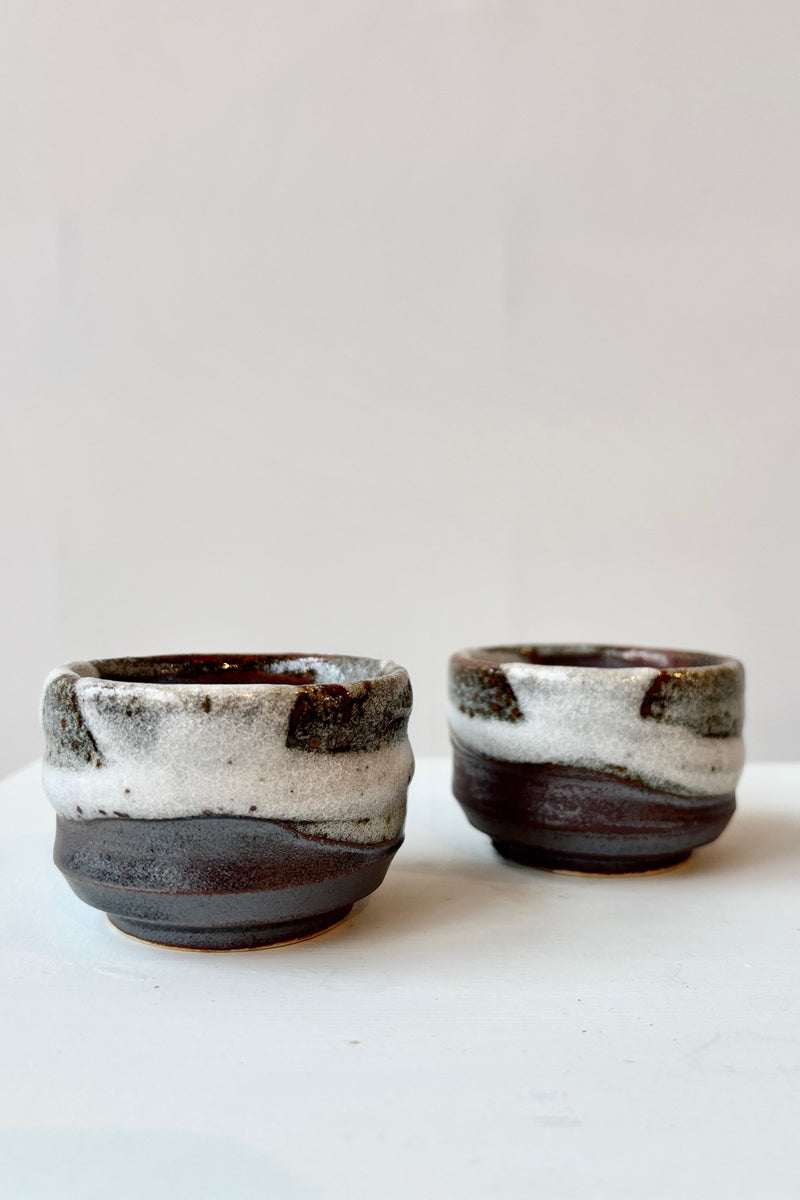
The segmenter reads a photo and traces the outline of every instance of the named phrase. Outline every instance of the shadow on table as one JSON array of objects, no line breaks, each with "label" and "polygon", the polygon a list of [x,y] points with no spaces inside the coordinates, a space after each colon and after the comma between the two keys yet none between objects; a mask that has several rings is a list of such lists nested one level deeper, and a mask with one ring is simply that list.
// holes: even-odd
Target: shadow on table
[{"label": "shadow on table", "polygon": [[269,1196],[290,1200],[312,1200],[316,1193],[269,1156],[255,1148],[217,1134],[151,1130],[130,1131],[115,1129],[71,1129],[0,1130],[0,1157],[3,1178],[2,1195],[14,1200],[137,1200],[178,1200],[182,1197],[218,1197],[233,1200],[262,1200]]},{"label": "shadow on table", "polygon": [[474,927],[474,921],[495,903],[508,904],[517,894],[529,906],[541,878],[540,873],[508,871],[499,855],[496,861],[444,861],[440,864],[425,860],[404,859],[394,864],[380,889],[353,909],[359,919],[353,923],[352,934],[367,937],[378,934],[382,937],[401,935],[406,932],[459,925],[468,928]]},{"label": "shadow on table", "polygon": [[763,874],[767,872],[774,874],[790,870],[793,875],[800,873],[800,809],[796,817],[782,813],[740,810],[734,816],[730,824],[718,841],[695,852],[690,859],[690,867],[694,874],[711,873],[717,874],[731,871]]}]

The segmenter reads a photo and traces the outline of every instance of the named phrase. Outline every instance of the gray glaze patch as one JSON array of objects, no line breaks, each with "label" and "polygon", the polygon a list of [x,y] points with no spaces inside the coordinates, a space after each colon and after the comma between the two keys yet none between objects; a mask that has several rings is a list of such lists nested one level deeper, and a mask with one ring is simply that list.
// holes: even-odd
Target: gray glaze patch
[{"label": "gray glaze patch", "polygon": [[334,684],[300,690],[290,715],[286,744],[288,748],[328,754],[357,751],[373,751],[404,738],[412,704],[411,683],[396,694],[375,686],[370,679],[347,686]]},{"label": "gray glaze patch", "polygon": [[513,723],[522,719],[522,714],[511,684],[501,667],[459,663],[453,663],[450,672],[450,700],[467,717],[484,717],[491,720],[501,720]]},{"label": "gray glaze patch", "polygon": [[679,670],[659,672],[645,694],[640,709],[640,715],[644,718],[663,722],[671,725],[684,726],[702,737],[722,738],[737,737],[741,735],[744,720],[743,669],[737,664],[699,672]]},{"label": "gray glaze patch", "polygon": [[42,720],[45,737],[45,763],[70,771],[83,771],[88,767],[103,768],[103,759],[92,731],[87,727],[75,687],[75,676],[58,673],[50,677],[46,685],[42,706]]}]

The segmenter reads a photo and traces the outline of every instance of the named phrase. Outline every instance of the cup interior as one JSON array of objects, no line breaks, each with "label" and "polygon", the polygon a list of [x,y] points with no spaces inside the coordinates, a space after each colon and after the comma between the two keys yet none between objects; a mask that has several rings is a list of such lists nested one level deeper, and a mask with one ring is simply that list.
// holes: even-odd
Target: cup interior
[{"label": "cup interior", "polygon": [[714,666],[728,661],[723,657],[691,651],[598,645],[518,645],[475,649],[468,652],[468,657],[479,663],[496,666],[506,663],[612,669],[621,669],[633,667],[647,667],[662,670]]},{"label": "cup interior", "polygon": [[344,684],[375,679],[390,674],[393,665],[369,658],[329,655],[277,654],[271,655],[217,655],[209,654],[96,660],[92,664],[99,678],[117,682],[174,685],[203,685],[216,684],[248,686],[259,685],[307,685]]}]

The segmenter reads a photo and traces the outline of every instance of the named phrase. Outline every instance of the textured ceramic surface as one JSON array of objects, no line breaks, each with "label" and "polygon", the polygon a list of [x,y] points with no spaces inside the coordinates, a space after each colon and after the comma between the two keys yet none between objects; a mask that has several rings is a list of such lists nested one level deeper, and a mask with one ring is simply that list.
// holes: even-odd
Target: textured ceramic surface
[{"label": "textured ceramic surface", "polygon": [[347,656],[291,655],[183,656],[74,663],[53,672],[45,683],[41,714],[46,742],[43,776],[46,792],[58,814],[55,859],[79,897],[106,911],[117,926],[146,939],[199,949],[272,944],[317,932],[342,918],[355,901],[377,888],[402,840],[407,788],[414,768],[407,732],[412,699],[408,673],[392,662]]},{"label": "textured ceramic surface", "polygon": [[742,740],[744,671],[737,660],[693,652],[599,646],[513,646],[463,651],[451,657],[449,677],[449,720],[454,750],[454,791],[472,823],[490,835],[502,854],[534,865],[608,873],[661,868],[683,860],[693,848],[717,837],[735,811],[735,788],[745,759]]}]

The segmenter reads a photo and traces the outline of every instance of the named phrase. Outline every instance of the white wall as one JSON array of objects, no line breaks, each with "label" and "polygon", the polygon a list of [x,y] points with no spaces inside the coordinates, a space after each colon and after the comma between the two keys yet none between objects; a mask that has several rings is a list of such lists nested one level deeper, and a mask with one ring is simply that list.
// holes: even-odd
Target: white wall
[{"label": "white wall", "polygon": [[36,700],[45,670],[69,658],[193,649],[324,649],[391,655],[410,668],[417,696],[412,736],[418,752],[445,752],[443,700],[446,654],[461,644],[503,640],[616,640],[737,653],[749,668],[749,748],[752,758],[796,758],[798,415],[800,19],[795,1],[672,0],[430,0],[426,2],[212,0],[3,0],[0,75],[2,178],[0,197],[4,583],[0,596],[5,661],[3,770],[37,754]]}]

